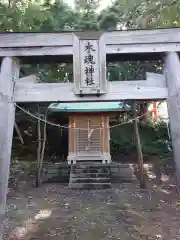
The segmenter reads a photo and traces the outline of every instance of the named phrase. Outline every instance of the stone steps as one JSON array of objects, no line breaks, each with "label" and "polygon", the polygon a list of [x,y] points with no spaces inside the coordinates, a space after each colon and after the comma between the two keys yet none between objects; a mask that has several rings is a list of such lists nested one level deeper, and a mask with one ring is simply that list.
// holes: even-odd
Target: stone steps
[{"label": "stone steps", "polygon": [[80,183],[69,183],[69,188],[74,189],[102,189],[111,188],[111,183],[102,183],[104,184],[100,183],[82,183],[84,184]]},{"label": "stone steps", "polygon": [[110,179],[108,178],[91,178],[85,177],[87,178],[73,178],[71,179],[71,183],[109,183]]},{"label": "stone steps", "polygon": [[105,166],[101,164],[93,164],[93,162],[89,163],[88,165],[88,163],[84,164],[85,163],[80,164],[80,163],[71,166],[71,169],[69,183],[69,188],[80,189],[95,189],[110,188],[111,186],[110,176],[109,172],[109,168],[107,165]]},{"label": "stone steps", "polygon": [[75,174],[81,174],[79,173],[89,174],[101,174],[99,173],[104,174],[102,173],[108,174],[109,173],[108,170],[104,170],[100,169],[99,170],[97,169],[86,169],[82,168],[84,169],[76,169],[72,172]]},{"label": "stone steps", "polygon": [[104,173],[109,174],[109,168],[108,166],[100,165],[86,165],[88,164],[84,165],[85,164],[79,165],[80,164],[76,165],[78,166],[74,165],[71,167],[71,171],[73,171],[75,173],[86,173],[86,174],[90,173],[94,174],[92,173]]},{"label": "stone steps", "polygon": [[[89,162],[85,161],[79,163],[78,161],[76,165],[70,165],[65,162],[53,164],[54,163],[45,162],[43,168],[45,174],[43,182],[52,182],[56,183],[69,184],[69,182],[70,174],[74,179],[75,177],[80,178],[87,178],[104,177],[106,178],[108,173],[108,177],[110,177],[110,181],[111,183],[132,182],[134,178],[132,166],[128,164],[112,163],[108,165],[107,164],[103,164],[99,162]],[[72,170],[72,167],[74,170],[74,176]],[[81,165],[82,167],[79,166]]]},{"label": "stone steps", "polygon": [[91,178],[106,178],[108,176],[109,178],[109,173],[101,173],[95,172],[97,173],[92,173],[86,172],[88,173],[81,172],[79,173],[75,173],[73,174],[72,172],[71,177],[74,178],[82,178],[86,177]]}]

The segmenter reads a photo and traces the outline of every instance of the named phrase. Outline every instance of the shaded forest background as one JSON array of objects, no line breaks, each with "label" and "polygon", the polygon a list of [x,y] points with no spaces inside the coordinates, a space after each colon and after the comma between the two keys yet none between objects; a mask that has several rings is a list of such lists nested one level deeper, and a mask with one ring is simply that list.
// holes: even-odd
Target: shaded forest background
[{"label": "shaded forest background", "polygon": [[[24,0],[13,0],[5,1],[0,1],[0,32],[43,32],[66,31],[77,31],[100,30],[106,31],[132,29],[147,29],[176,27],[180,25],[180,0],[118,0],[114,1],[107,7],[101,11],[97,11],[102,1],[94,0],[76,0],[74,9],[63,1],[54,1],[46,0],[42,1]],[[129,59],[124,62],[117,62],[115,61],[107,63],[107,76],[109,81],[137,80],[145,79],[145,71],[162,73],[163,63],[161,57],[152,61],[144,60],[133,61]],[[36,160],[37,136],[37,121],[17,109],[16,117],[16,121],[25,144],[21,143],[16,133],[14,133],[13,150],[13,159]],[[140,121],[140,133],[143,152],[145,156],[164,156],[169,155],[169,146],[170,144],[166,124],[162,122],[155,123],[147,120]],[[34,62],[30,64],[22,64],[21,69],[21,77],[31,74],[36,74],[41,82],[73,82],[73,73],[72,64],[60,63],[44,63]],[[128,124],[113,130],[111,136],[111,146],[112,154],[117,161],[122,154],[133,155],[134,151],[134,146],[132,132],[132,124]],[[147,102],[143,102],[138,105],[139,114],[144,113],[147,109]],[[37,105],[22,105],[27,109],[35,113],[37,112]],[[41,106],[42,114],[48,106]],[[49,148],[47,143],[46,149]]]}]

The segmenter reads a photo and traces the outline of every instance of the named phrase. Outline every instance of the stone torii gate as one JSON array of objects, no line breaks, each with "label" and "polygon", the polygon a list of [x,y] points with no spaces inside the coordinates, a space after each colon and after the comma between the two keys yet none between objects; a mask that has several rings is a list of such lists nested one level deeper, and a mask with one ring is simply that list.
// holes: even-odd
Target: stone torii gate
[{"label": "stone torii gate", "polygon": [[[126,31],[119,31],[100,33],[90,33],[92,32],[82,33],[76,32],[68,33],[0,33],[0,56],[2,59],[0,77],[0,180],[0,240],[2,239],[3,231],[3,218],[5,209],[8,181],[15,113],[15,103],[38,102],[72,102],[99,101],[109,101],[135,99],[139,100],[152,99],[168,99],[171,134],[173,149],[173,154],[177,169],[178,183],[180,186],[180,125],[180,104],[179,106],[180,96],[179,92],[180,84],[180,63],[178,53],[180,50],[180,27],[173,29],[140,30]],[[164,74],[146,73],[146,79],[137,81],[107,82],[106,75],[106,56],[117,56],[121,54],[136,54],[139,53],[165,53],[166,55]],[[19,79],[20,63],[21,57],[31,57],[33,56],[57,56],[73,58],[74,83],[26,83],[25,78]]]}]

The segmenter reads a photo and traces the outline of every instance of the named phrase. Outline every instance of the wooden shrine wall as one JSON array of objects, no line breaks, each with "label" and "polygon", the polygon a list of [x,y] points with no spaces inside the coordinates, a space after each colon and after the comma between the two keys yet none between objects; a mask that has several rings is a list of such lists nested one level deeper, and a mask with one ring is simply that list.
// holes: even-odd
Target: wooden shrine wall
[{"label": "wooden shrine wall", "polygon": [[83,148],[77,145],[78,144],[82,141],[87,141],[88,130],[88,120],[90,120],[89,133],[90,133],[92,129],[93,131],[91,134],[90,140],[91,140],[94,147],[92,150],[96,151],[100,150],[102,153],[105,152],[110,152],[109,141],[109,118],[108,114],[104,113],[79,113],[81,114],[76,114],[69,116],[69,152],[73,152],[75,153],[81,151],[86,151],[86,149],[81,149]]}]

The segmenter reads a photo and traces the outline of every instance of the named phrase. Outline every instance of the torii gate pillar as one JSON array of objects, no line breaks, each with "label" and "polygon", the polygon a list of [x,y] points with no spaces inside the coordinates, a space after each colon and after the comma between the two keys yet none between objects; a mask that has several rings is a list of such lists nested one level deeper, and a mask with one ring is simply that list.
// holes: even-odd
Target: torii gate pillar
[{"label": "torii gate pillar", "polygon": [[8,185],[9,169],[11,157],[11,153],[13,133],[15,117],[15,106],[13,102],[13,96],[15,80],[19,79],[19,67],[13,59],[9,57],[5,57],[2,61],[0,77],[0,134],[0,240],[2,240],[3,236],[3,220],[5,212],[6,200]]},{"label": "torii gate pillar", "polygon": [[164,73],[167,80],[168,90],[168,110],[170,122],[170,126],[172,143],[173,152],[173,156],[176,166],[177,179],[178,187],[180,187],[180,62],[178,54],[175,52],[169,52],[166,57],[165,68]]}]

